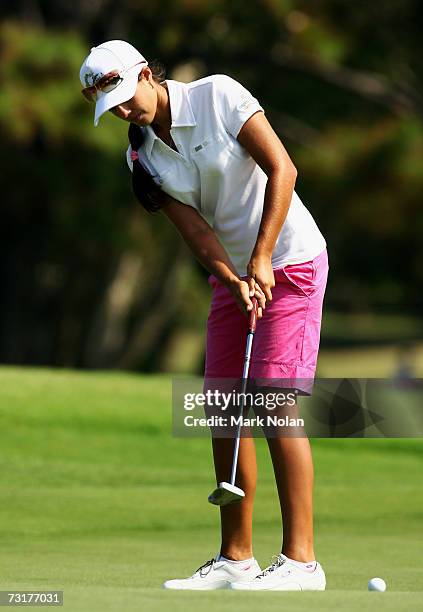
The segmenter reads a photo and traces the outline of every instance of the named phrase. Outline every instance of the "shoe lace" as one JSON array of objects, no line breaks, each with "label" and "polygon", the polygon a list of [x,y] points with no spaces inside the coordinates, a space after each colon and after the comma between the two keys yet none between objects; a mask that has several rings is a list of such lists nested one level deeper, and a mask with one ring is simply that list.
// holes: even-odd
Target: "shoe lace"
[{"label": "shoe lace", "polygon": [[260,579],[266,576],[280,567],[286,562],[286,558],[281,555],[276,555],[272,557],[272,560],[275,559],[268,567],[259,574],[255,577],[259,579]]},{"label": "shoe lace", "polygon": [[[217,559],[213,558],[205,563],[201,566],[195,571],[194,575],[198,573],[199,573],[201,578],[207,576],[209,572],[213,569],[214,564],[216,560]],[[208,571],[203,571],[206,570]]]}]

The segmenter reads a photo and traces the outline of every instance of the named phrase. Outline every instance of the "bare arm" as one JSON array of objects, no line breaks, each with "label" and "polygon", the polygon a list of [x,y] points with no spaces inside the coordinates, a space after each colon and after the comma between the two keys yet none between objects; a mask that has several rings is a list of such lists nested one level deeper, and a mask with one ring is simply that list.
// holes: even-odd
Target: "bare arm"
[{"label": "bare arm", "polygon": [[257,112],[243,125],[238,136],[238,141],[249,153],[266,174],[268,178],[265,194],[263,212],[257,239],[248,267],[248,273],[251,279],[250,286],[254,286],[256,281],[263,290],[267,299],[272,300],[271,289],[275,284],[271,261],[274,247],[288,212],[297,175],[296,169],[283,145],[262,112]]},{"label": "bare arm", "polygon": [[[172,199],[162,210],[176,227],[186,243],[199,261],[206,269],[228,287],[244,313],[252,309],[251,297],[255,294],[263,308],[266,300],[260,290],[251,293],[248,285],[245,281],[241,281],[232,262],[224,248],[219,241],[213,229],[199,213],[192,207]],[[259,311],[259,317],[263,314]]]}]

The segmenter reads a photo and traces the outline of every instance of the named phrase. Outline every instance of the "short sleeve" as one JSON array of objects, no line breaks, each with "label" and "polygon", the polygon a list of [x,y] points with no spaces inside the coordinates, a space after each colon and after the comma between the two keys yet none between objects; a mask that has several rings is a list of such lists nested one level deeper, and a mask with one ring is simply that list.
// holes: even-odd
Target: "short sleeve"
[{"label": "short sleeve", "polygon": [[224,75],[216,75],[215,80],[214,97],[217,110],[227,131],[236,139],[239,132],[246,121],[254,114],[259,111],[265,112],[256,98],[242,85],[231,77]]}]

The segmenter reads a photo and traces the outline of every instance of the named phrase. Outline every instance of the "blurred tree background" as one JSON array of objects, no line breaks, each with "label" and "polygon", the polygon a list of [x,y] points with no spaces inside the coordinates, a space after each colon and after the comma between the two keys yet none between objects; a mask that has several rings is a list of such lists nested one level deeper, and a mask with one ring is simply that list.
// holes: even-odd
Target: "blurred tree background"
[{"label": "blurred tree background", "polygon": [[151,59],[158,58],[166,64],[169,78],[189,81],[213,73],[227,73],[242,82],[260,101],[298,168],[297,191],[327,239],[331,267],[321,347],[423,340],[423,219],[422,206],[423,160],[421,30],[423,6],[418,0],[363,1],[331,0],[230,0],[159,0],[155,2],[95,0],[18,0],[0,8],[1,248],[0,361],[4,363],[202,372],[205,324],[210,296],[207,277],[163,215],[149,216],[137,205],[131,193],[126,163],[127,125],[105,115],[98,129],[93,129],[93,108],[80,95],[79,68],[90,47],[112,38],[126,39]]}]

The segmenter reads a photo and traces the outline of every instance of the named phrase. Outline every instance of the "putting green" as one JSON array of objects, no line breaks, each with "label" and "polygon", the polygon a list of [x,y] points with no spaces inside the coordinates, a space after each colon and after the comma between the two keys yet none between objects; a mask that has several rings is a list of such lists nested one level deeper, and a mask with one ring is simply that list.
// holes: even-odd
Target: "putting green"
[{"label": "putting green", "polygon": [[[423,501],[421,478],[423,463],[423,440],[313,440],[316,474],[316,551],[327,573],[328,589],[325,593],[238,593],[227,591],[199,593],[164,592],[160,587],[165,579],[189,574],[218,551],[218,509],[207,504],[207,496],[213,487],[209,439],[173,439],[170,430],[171,378],[164,376],[141,376],[117,373],[89,373],[1,367],[0,372],[0,538],[0,589],[64,590],[65,609],[91,612],[113,610],[197,610],[200,606],[212,610],[280,610],[282,606],[290,610],[415,610],[423,604],[422,535]],[[255,514],[255,555],[264,567],[280,547],[280,522],[276,492],[265,440],[258,440],[259,481]],[[367,593],[367,579],[380,575],[389,585],[386,593]]]}]

